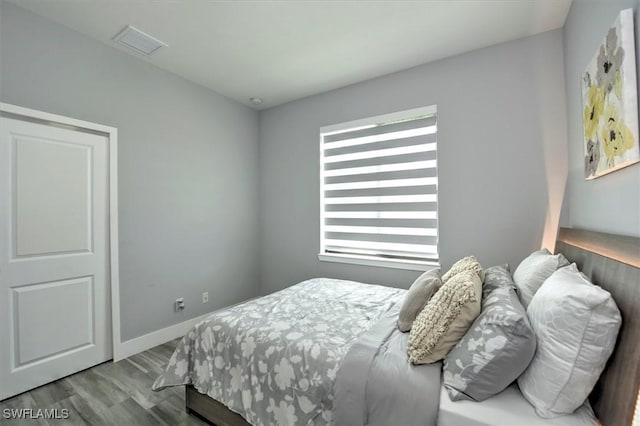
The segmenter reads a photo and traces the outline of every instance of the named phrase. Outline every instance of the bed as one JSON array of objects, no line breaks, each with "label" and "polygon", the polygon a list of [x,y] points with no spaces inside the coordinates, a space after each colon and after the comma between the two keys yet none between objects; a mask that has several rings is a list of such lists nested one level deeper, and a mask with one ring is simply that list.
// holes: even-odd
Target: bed
[{"label": "bed", "polygon": [[[394,322],[405,290],[327,279],[314,279],[257,300],[220,311],[199,324],[184,337],[165,372],[154,385],[155,389],[186,384],[186,403],[188,411],[218,425],[305,424],[417,424],[447,426],[470,425],[513,425],[513,412],[518,411],[518,421],[543,426],[578,426],[595,424],[594,414],[604,426],[631,425],[640,382],[640,325],[640,239],[562,228],[555,247],[596,283],[611,293],[621,311],[623,322],[614,353],[589,398],[590,402],[569,416],[553,421],[538,418],[515,384],[484,402],[450,401],[441,384],[441,363],[413,366],[406,361],[406,333],[399,333]],[[421,398],[415,398],[416,389],[420,389]]]}]

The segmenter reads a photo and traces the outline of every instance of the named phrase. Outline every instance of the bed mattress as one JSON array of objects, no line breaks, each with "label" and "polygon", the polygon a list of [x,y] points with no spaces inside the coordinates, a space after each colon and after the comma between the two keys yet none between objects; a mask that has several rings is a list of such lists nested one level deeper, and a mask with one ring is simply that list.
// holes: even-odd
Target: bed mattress
[{"label": "bed mattress", "polygon": [[437,425],[442,426],[594,426],[598,424],[591,408],[587,403],[570,415],[549,419],[543,419],[536,414],[532,405],[524,398],[516,384],[512,385],[499,394],[482,402],[466,401],[451,401],[444,386],[441,387],[440,406]]}]

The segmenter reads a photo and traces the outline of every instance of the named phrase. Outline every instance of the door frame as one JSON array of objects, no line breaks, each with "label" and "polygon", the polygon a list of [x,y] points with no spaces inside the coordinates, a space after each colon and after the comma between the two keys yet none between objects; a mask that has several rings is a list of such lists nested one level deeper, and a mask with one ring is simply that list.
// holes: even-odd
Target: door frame
[{"label": "door frame", "polygon": [[108,150],[109,193],[108,197],[109,207],[108,216],[110,249],[109,254],[109,279],[106,283],[110,286],[111,304],[112,350],[112,355],[114,362],[123,358],[120,324],[119,258],[118,231],[118,169],[117,128],[90,122],[6,103],[0,102],[0,115],[51,125],[99,133],[107,136],[109,145]]}]

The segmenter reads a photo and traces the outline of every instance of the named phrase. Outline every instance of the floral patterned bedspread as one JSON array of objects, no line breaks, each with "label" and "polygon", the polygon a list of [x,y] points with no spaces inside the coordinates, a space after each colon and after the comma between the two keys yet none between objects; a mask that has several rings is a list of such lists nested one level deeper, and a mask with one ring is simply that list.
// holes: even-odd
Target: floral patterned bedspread
[{"label": "floral patterned bedspread", "polygon": [[331,425],[336,374],[346,353],[359,336],[370,328],[397,302],[404,296],[405,290],[341,280],[318,278],[306,281],[281,291],[216,312],[196,325],[184,337],[175,350],[164,373],[155,382],[152,389],[159,390],[169,386],[191,384],[199,391],[221,402],[242,416],[252,425]]}]

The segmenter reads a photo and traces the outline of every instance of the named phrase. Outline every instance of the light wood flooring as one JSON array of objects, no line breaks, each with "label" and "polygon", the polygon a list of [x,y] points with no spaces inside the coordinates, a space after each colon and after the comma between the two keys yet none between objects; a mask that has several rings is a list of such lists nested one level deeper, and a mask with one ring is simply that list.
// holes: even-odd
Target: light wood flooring
[{"label": "light wood flooring", "polygon": [[[0,425],[106,425],[129,426],[145,425],[162,426],[199,426],[207,424],[193,416],[189,416],[185,410],[185,391],[183,386],[171,388],[158,392],[152,392],[151,386],[156,377],[162,372],[179,340],[175,340],[115,363],[110,361],[0,402]],[[65,420],[44,419],[30,420],[8,420],[3,417],[3,410],[21,408],[43,409],[48,408],[69,409],[69,418]]]}]

